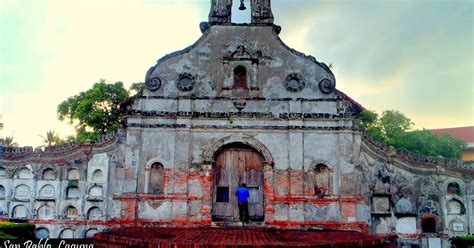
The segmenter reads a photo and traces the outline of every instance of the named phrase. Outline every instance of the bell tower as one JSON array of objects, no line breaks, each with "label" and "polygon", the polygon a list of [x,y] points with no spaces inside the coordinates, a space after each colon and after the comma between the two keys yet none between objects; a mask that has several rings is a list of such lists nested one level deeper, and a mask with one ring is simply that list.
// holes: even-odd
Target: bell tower
[{"label": "bell tower", "polygon": [[[258,25],[272,25],[274,20],[273,15],[271,9],[271,0],[240,0],[240,10],[245,9],[245,4],[250,3],[251,11],[251,24]],[[232,8],[233,0],[211,0],[211,6],[209,14],[209,25],[230,24],[231,22],[232,12]]]}]

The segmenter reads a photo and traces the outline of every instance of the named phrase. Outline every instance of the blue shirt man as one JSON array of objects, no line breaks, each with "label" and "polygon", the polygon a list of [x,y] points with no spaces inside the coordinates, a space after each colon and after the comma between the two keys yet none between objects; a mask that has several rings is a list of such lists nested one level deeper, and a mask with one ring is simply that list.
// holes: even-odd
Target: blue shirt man
[{"label": "blue shirt man", "polygon": [[236,192],[238,203],[240,221],[244,222],[248,222],[249,220],[248,203],[248,199],[250,195],[245,183],[242,183],[240,187],[236,190]]},{"label": "blue shirt man", "polygon": [[238,200],[239,203],[244,202],[248,202],[249,195],[249,191],[246,187],[246,185],[245,183],[241,185],[242,186],[238,188],[236,192]]}]

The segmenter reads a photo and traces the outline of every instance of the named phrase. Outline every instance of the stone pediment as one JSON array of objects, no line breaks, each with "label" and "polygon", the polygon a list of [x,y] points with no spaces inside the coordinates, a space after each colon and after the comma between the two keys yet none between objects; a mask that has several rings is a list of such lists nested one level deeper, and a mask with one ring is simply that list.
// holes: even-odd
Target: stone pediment
[{"label": "stone pediment", "polygon": [[[163,96],[170,97],[210,98],[232,96],[221,91],[232,87],[234,78],[232,74],[235,68],[244,65],[247,78],[247,87],[242,87],[252,91],[247,96],[263,98],[294,99],[298,98],[307,99],[336,99],[336,94],[335,90],[336,80],[330,69],[323,63],[318,62],[314,57],[305,55],[290,48],[283,43],[272,26],[230,25],[211,25],[195,44],[181,51],[173,53],[162,58],[147,72],[146,81],[148,88],[143,95],[157,97]],[[182,74],[191,75],[194,79],[194,87],[185,91],[180,90],[179,81]],[[245,64],[246,60],[250,64]]]}]

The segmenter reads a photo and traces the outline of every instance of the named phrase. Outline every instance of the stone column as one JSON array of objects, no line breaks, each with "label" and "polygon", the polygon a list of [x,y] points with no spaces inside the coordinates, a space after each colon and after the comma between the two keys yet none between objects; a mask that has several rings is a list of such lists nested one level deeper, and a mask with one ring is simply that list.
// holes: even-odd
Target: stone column
[{"label": "stone column", "polygon": [[274,215],[275,211],[274,207],[273,174],[273,169],[272,162],[264,162],[264,207],[265,223],[273,223],[274,219]]}]

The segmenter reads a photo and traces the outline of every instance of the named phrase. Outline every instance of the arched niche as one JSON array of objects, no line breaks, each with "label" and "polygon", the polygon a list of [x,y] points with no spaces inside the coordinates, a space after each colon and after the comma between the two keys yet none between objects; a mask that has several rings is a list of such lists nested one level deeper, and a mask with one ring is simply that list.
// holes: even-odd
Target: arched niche
[{"label": "arched niche", "polygon": [[69,170],[68,169],[67,178],[69,180],[80,180],[80,174],[78,169],[74,168]]},{"label": "arched niche", "polygon": [[63,229],[60,234],[58,238],[63,239],[73,239],[74,237],[74,231],[72,229],[68,228],[64,229]]},{"label": "arched niche", "polygon": [[33,176],[30,170],[26,167],[23,167],[19,169],[15,175],[15,178],[20,179],[32,179],[33,177]]},{"label": "arched niche", "polygon": [[425,233],[436,233],[438,229],[437,226],[437,219],[433,216],[430,216],[422,218],[421,223],[422,232]]},{"label": "arched niche", "polygon": [[92,181],[95,182],[102,182],[104,179],[104,174],[102,170],[100,169],[96,169],[92,174]]},{"label": "arched niche", "polygon": [[263,158],[263,164],[273,166],[274,162],[273,157],[267,147],[262,143],[254,138],[250,136],[244,135],[234,135],[232,136],[228,136],[214,142],[204,147],[202,155],[203,162],[207,164],[215,164],[215,155],[222,149],[232,144],[239,144],[246,145],[251,147],[261,154]]},{"label": "arched niche", "polygon": [[242,65],[239,65],[235,67],[233,71],[233,82],[232,89],[248,89],[248,80],[247,71],[246,67]]},{"label": "arched niche", "polygon": [[456,182],[451,182],[449,183],[448,184],[446,189],[447,193],[447,194],[454,195],[460,195],[461,191],[461,189],[460,185]]},{"label": "arched niche", "polygon": [[88,212],[87,215],[87,219],[90,220],[98,220],[102,219],[103,215],[103,214],[102,210],[98,207],[91,207]]},{"label": "arched niche", "polygon": [[464,206],[462,202],[458,200],[453,198],[447,202],[447,214],[450,215],[460,215],[464,214],[465,210],[464,211]]},{"label": "arched niche", "polygon": [[40,239],[44,239],[49,238],[49,231],[48,229],[44,227],[40,227],[35,230],[35,238]]},{"label": "arched niche", "polygon": [[39,196],[41,199],[50,198],[54,198],[55,195],[55,191],[53,186],[49,184],[47,184],[42,187],[39,192]]},{"label": "arched niche", "polygon": [[69,186],[68,188],[67,186],[66,193],[66,199],[76,199],[80,197],[80,192],[78,187],[76,186]]},{"label": "arched niche", "polygon": [[49,168],[48,168],[44,170],[42,174],[42,180],[56,180],[57,176],[57,174],[56,170]]},{"label": "arched niche", "polygon": [[311,165],[307,172],[305,177],[307,190],[310,195],[314,195],[319,196],[329,195],[333,193],[333,170],[327,165],[323,163],[319,162]]},{"label": "arched niche", "polygon": [[21,205],[16,205],[12,210],[12,218],[19,219],[24,219],[28,218],[28,208],[26,206],[19,204]]},{"label": "arched niche", "polygon": [[96,185],[92,186],[89,190],[89,197],[94,198],[101,198],[103,195],[103,190],[102,186]]},{"label": "arched niche", "polygon": [[160,163],[154,163],[150,166],[149,170],[148,189],[148,193],[153,194],[161,195],[164,191],[164,166]]},{"label": "arched niche", "polygon": [[93,238],[94,235],[99,232],[98,229],[94,228],[90,228],[92,229],[88,229],[85,234],[85,238]]},{"label": "arched niche", "polygon": [[24,184],[21,184],[15,187],[15,189],[14,194],[15,198],[24,199],[26,199],[30,197],[31,196],[31,192],[30,187]]},{"label": "arched niche", "polygon": [[47,220],[54,219],[54,211],[53,207],[52,207],[48,205],[42,205],[37,211],[37,218],[43,220]]},{"label": "arched niche", "polygon": [[66,207],[65,212],[65,218],[70,219],[75,219],[79,217],[79,213],[77,209],[78,208],[74,208],[76,207],[69,205],[71,206]]},{"label": "arched niche", "polygon": [[6,178],[7,176],[7,170],[5,168],[1,167],[0,168],[0,178]]}]

